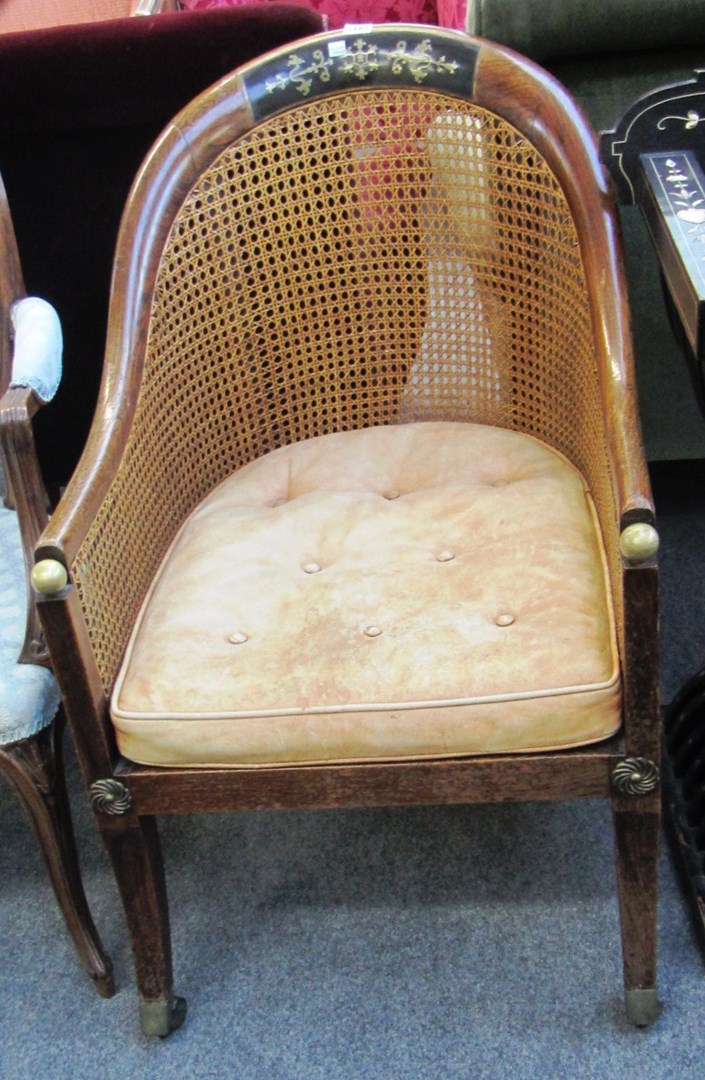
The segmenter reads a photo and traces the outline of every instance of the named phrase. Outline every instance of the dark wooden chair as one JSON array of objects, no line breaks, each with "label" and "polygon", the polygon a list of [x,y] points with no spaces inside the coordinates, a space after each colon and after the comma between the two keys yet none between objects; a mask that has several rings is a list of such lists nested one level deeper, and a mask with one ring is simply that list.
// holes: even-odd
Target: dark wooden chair
[{"label": "dark wooden chair", "polygon": [[156,823],[159,814],[271,808],[321,808],[606,797],[613,805],[628,1017],[643,1026],[657,1015],[655,955],[659,802],[656,530],[636,411],[628,317],[613,206],[592,133],[563,89],[541,70],[507,50],[461,34],[398,25],[315,37],[243,67],[191,103],[163,133],[135,181],[118,238],[102,393],[85,455],[39,546],[34,574],[43,622],[92,802],[121,890],[134,950],[143,1031],[165,1035],[183,1019],[183,1002],[173,994],[166,894]]},{"label": "dark wooden chair", "polygon": [[113,993],[112,967],[94,927],[81,880],[63,771],[62,742],[64,723],[58,686],[51,671],[28,578],[33,559],[33,549],[48,518],[48,503],[34,450],[32,418],[42,404],[52,399],[61,374],[61,328],[54,309],[42,299],[26,296],[5,190],[0,179],[0,430],[5,496],[0,513],[0,774],[13,786],[33,827],[64,919],[81,961],[103,996]]}]

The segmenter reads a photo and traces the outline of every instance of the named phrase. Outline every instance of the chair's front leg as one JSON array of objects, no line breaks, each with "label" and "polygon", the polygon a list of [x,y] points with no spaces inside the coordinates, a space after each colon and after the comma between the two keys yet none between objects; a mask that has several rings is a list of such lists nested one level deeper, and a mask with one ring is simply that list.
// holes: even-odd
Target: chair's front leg
[{"label": "chair's front leg", "polygon": [[625,620],[623,668],[624,672],[624,728],[626,757],[616,763],[612,776],[612,800],[616,845],[616,860],[624,965],[624,982],[628,1020],[638,1026],[649,1026],[660,1013],[656,987],[656,945],[658,869],[661,817],[658,622],[658,574],[656,562],[659,535],[649,522],[634,522],[623,529],[620,540],[623,563],[623,589]]},{"label": "chair's front leg", "polygon": [[118,781],[110,780],[92,785],[91,796],[96,817],[113,867],[125,912],[132,945],[140,1004],[140,1018],[143,1034],[165,1037],[182,1024],[186,1014],[186,1002],[173,994],[171,943],[166,885],[160,844],[155,817],[138,817],[129,804],[129,795]]},{"label": "chair's front leg", "polygon": [[103,946],[94,924],[84,892],[76,849],[64,774],[61,737],[64,726],[60,718],[37,735],[0,750],[0,773],[11,783],[18,795],[33,827],[62,914],[82,964],[102,996],[109,997],[114,993],[112,963]]},{"label": "chair's front leg", "polygon": [[657,908],[661,805],[660,788],[657,779],[651,793],[623,794],[616,790],[612,799],[616,849],[616,863],[624,969],[625,1001],[628,1021],[644,1028],[656,1020],[660,1012],[656,982],[657,950]]}]

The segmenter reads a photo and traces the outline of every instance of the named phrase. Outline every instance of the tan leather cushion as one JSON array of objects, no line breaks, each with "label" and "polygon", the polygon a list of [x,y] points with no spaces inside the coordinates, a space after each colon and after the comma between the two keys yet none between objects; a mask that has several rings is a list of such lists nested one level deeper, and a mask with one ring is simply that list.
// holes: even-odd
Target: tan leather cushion
[{"label": "tan leather cushion", "polygon": [[417,423],[329,435],[279,449],[242,469],[218,487],[189,518],[166,557],[140,615],[113,697],[112,713],[120,749],[127,758],[151,764],[228,765],[411,758],[567,747],[603,739],[614,733],[620,723],[620,683],[602,546],[581,477],[564,458],[533,438],[497,428],[469,424]]}]

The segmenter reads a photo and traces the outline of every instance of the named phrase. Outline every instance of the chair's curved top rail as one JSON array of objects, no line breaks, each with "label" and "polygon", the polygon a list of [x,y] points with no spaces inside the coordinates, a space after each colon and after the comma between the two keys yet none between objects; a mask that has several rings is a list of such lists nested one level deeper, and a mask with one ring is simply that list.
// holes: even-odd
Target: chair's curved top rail
[{"label": "chair's curved top rail", "polygon": [[378,88],[429,86],[447,93],[465,97],[474,83],[475,66],[480,47],[478,43],[454,34],[429,36],[427,28],[393,27],[377,28],[374,34],[356,32],[354,28],[332,34],[325,40],[308,40],[295,49],[275,53],[243,70],[243,83],[255,119],[260,120],[276,111],[318,94],[352,89],[361,85]]}]

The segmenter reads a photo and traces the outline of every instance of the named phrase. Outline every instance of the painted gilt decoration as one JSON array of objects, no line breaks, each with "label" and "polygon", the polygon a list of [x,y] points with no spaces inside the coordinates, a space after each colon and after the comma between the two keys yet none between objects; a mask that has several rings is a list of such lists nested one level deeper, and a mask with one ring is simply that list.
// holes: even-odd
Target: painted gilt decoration
[{"label": "painted gilt decoration", "polygon": [[326,58],[321,49],[316,49],[309,60],[297,54],[288,58],[288,71],[276,73],[275,78],[267,80],[266,84],[267,92],[272,94],[279,90],[283,90],[293,85],[303,97],[310,93],[316,78],[325,83],[330,82],[332,61]]},{"label": "painted gilt decoration", "polygon": [[614,130],[602,132],[600,139],[601,155],[617,186],[620,202],[633,203],[638,201],[638,181],[640,156],[677,151],[691,151],[701,156],[705,129],[705,71],[695,71],[695,78],[655,90],[639,98],[625,113]]},{"label": "painted gilt decoration", "polygon": [[659,784],[659,768],[653,761],[643,758],[626,758],[615,766],[612,776],[614,787],[619,794],[630,796],[644,795],[653,792]]},{"label": "painted gilt decoration", "polygon": [[696,127],[701,123],[705,121],[705,117],[701,116],[695,109],[689,109],[685,116],[680,115],[666,116],[661,118],[657,124],[657,128],[660,132],[666,130],[666,126],[672,121],[676,121],[682,123],[686,131]]},{"label": "painted gilt decoration", "polygon": [[692,171],[688,169],[688,163],[685,157],[681,162],[675,156],[667,158],[665,162],[666,170],[663,178],[678,219],[693,227],[689,230],[692,242],[705,243],[705,194]]},{"label": "painted gilt decoration", "polygon": [[462,98],[472,93],[479,46],[466,35],[450,31],[438,32],[434,39],[427,27],[391,24],[380,26],[346,26],[343,30],[301,41],[274,53],[248,68],[243,77],[244,87],[253,117],[258,121],[297,105],[314,101],[331,93],[373,89],[404,89],[438,91]]},{"label": "painted gilt decoration", "polygon": [[375,73],[385,71],[394,75],[410,75],[419,85],[432,73],[456,74],[459,64],[444,54],[436,55],[429,39],[424,39],[412,47],[404,40],[397,41],[392,48],[358,37],[349,43],[344,39],[329,42],[326,49],[317,48],[307,57],[297,53],[289,56],[286,70],[279,72],[265,83],[269,95],[293,87],[303,96],[309,95],[316,82],[327,83],[336,75],[352,77],[362,82]]}]

